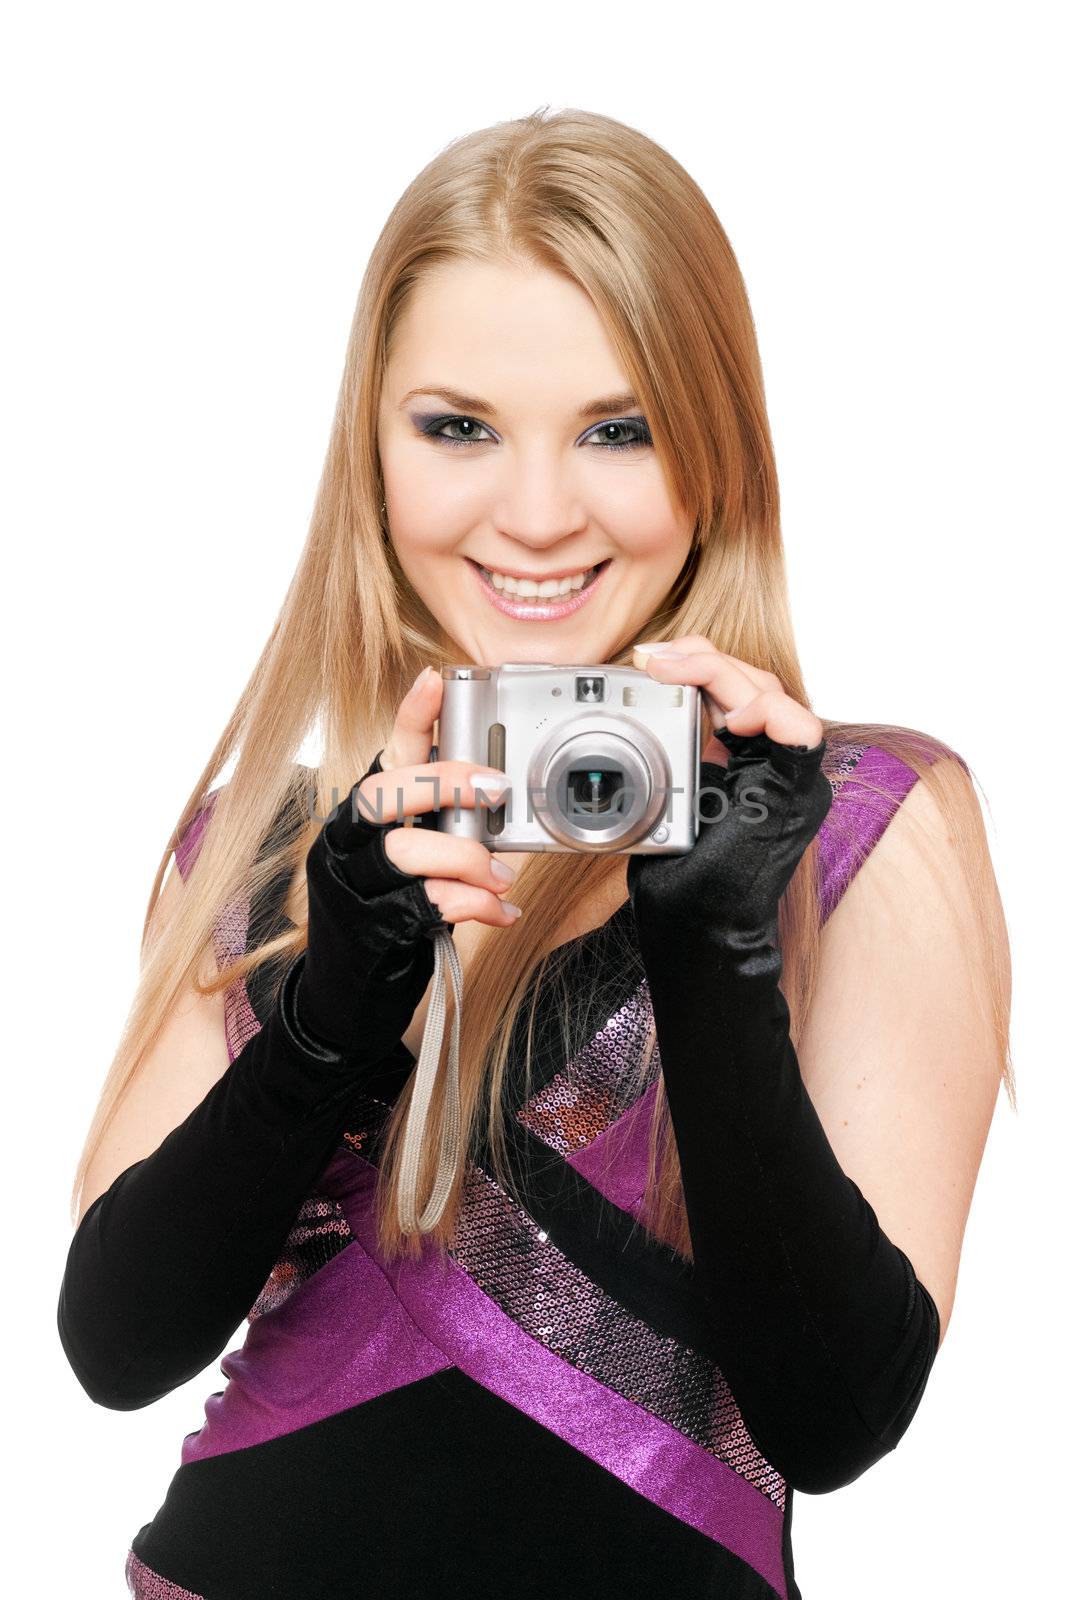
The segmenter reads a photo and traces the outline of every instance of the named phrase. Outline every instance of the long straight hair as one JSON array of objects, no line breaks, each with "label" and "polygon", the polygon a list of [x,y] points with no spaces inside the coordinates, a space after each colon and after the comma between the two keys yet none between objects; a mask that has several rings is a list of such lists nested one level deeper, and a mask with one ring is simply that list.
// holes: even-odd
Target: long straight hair
[{"label": "long straight hair", "polygon": [[[382,534],[379,507],[384,497],[376,424],[383,377],[399,320],[425,272],[446,262],[500,261],[555,270],[583,288],[604,323],[649,423],[673,504],[694,529],[688,559],[666,599],[609,660],[623,665],[640,638],[711,635],[720,649],[776,674],[786,693],[808,707],[787,601],[777,476],[755,330],[741,271],[719,219],[697,184],[663,148],[625,123],[581,110],[541,111],[460,137],[440,152],[403,192],[374,246],[356,306],[327,454],[305,543],[271,635],[163,850],[145,912],[139,984],[75,1174],[72,1218],[94,1153],[179,997],[191,985],[214,994],[267,960],[307,945],[303,863],[316,829],[386,743],[398,703],[421,667],[466,659],[413,589]],[[512,892],[524,915],[509,929],[487,929],[465,978],[461,1048],[461,1164],[445,1211],[427,1234],[404,1235],[397,1217],[397,1168],[414,1073],[403,1088],[385,1126],[378,1177],[381,1250],[388,1256],[420,1253],[425,1238],[443,1251],[452,1240],[473,1138],[485,1135],[498,1173],[509,1175],[503,1108],[512,1037],[528,985],[533,999],[521,1051],[529,1083],[532,1018],[560,934],[579,907],[619,898],[616,857],[548,852],[529,859]],[[877,744],[910,766],[935,796],[962,868],[977,932],[973,987],[996,1044],[998,1069],[1016,1103],[1009,1044],[1010,967],[1002,909],[971,774],[954,751],[911,728],[835,721],[820,713],[829,740]],[[794,1044],[799,1046],[818,968],[821,923],[813,846],[803,856],[780,907],[779,935]],[[295,888],[296,926],[218,972],[211,963],[212,926],[226,904],[258,893],[281,872]],[[691,1260],[691,1246],[670,1112],[659,1076],[649,1138],[644,1228]],[[172,918],[158,931],[152,917],[176,843],[232,759],[232,777],[218,787],[211,821]],[[278,810],[309,784],[297,754],[314,732],[322,741],[306,825],[276,849],[262,849]],[[442,1130],[442,1095],[436,1093],[424,1133],[419,1209],[432,1189]],[[581,1018],[597,992],[595,973],[581,993],[565,991],[560,1006],[566,1038],[581,1038]],[[652,1039],[631,1070],[652,1080]]]}]

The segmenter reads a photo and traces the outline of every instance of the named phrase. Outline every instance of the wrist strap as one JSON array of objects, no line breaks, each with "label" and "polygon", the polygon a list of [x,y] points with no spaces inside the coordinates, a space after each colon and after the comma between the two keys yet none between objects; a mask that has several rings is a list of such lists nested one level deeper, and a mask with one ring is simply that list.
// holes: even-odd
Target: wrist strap
[{"label": "wrist strap", "polygon": [[[398,1220],[403,1233],[427,1232],[442,1216],[458,1167],[460,1134],[459,1099],[459,1049],[463,979],[462,967],[448,926],[433,933],[434,965],[429,1002],[399,1162],[398,1183]],[[447,1009],[445,990],[446,967],[453,985],[454,1015],[449,1039],[444,1102],[436,1175],[429,1199],[421,1215],[417,1215],[417,1199],[424,1154],[423,1141],[427,1118],[439,1067]],[[367,772],[381,774],[380,749]],[[437,760],[437,745],[430,751],[430,761]]]},{"label": "wrist strap", "polygon": [[[442,1214],[457,1171],[459,1152],[459,1046],[463,971],[450,933],[447,929],[434,932],[434,970],[430,997],[401,1152],[398,1179],[398,1218],[401,1229],[407,1234],[432,1228]],[[445,1095],[437,1170],[432,1190],[423,1213],[416,1218],[417,1195],[422,1164],[424,1130],[438,1070],[446,1015],[445,978],[446,964],[452,981],[455,1009],[449,1042]]]}]

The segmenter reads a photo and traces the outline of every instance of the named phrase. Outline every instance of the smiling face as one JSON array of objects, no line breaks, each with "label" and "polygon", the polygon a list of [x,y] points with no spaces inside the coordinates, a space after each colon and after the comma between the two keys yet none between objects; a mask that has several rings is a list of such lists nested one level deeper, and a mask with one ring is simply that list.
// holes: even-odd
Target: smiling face
[{"label": "smiling face", "polygon": [[[378,431],[390,541],[412,588],[475,665],[496,666],[505,661],[602,663],[655,611],[687,560],[693,527],[678,520],[649,432],[599,316],[583,290],[559,273],[511,264],[462,262],[437,269],[416,287],[398,324],[381,394]],[[530,587],[557,579],[547,595]],[[583,587],[564,587],[563,578],[573,575]]]}]

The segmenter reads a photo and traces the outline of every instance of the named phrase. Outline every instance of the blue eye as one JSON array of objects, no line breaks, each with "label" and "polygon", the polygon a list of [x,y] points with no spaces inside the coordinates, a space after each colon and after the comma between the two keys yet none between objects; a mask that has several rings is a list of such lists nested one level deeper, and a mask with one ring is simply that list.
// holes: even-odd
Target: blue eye
[{"label": "blue eye", "polygon": [[443,430],[448,427],[467,424],[476,430],[481,429],[485,434],[489,431],[473,418],[457,416],[443,417],[417,418],[417,424],[421,431],[428,437],[439,440],[447,445],[462,447],[486,442],[478,438],[456,438],[446,435]]},{"label": "blue eye", "polygon": [[603,432],[609,429],[620,430],[630,430],[634,437],[620,443],[611,442],[594,446],[595,449],[626,450],[651,446],[652,442],[651,435],[647,424],[643,418],[626,418],[598,425],[593,433]]},{"label": "blue eye", "polygon": [[[419,431],[426,437],[439,441],[447,446],[464,448],[482,443],[493,437],[485,426],[472,417],[454,415],[450,416],[420,416],[413,419]],[[621,418],[601,424],[584,437],[590,441],[595,434],[612,430],[630,433],[631,437],[620,441],[610,441],[591,445],[596,450],[622,451],[650,447],[652,443],[651,433],[644,418]],[[472,436],[454,437],[444,431],[453,427],[467,427],[474,431],[480,430],[486,438]]]}]

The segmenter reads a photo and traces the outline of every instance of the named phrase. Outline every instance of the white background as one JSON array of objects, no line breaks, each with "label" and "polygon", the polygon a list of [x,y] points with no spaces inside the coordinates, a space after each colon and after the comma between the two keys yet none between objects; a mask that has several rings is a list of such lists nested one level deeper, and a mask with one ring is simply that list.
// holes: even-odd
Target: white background
[{"label": "white background", "polygon": [[158,853],[268,634],[302,543],[326,445],[350,319],[367,254],[402,187],[452,137],[545,106],[596,109],[639,127],[683,161],[704,189],[737,250],[757,319],[781,479],[792,600],[808,687],[822,716],[906,723],[944,738],[967,758],[989,803],[990,839],[1013,937],[1019,1116],[1001,1096],[972,1208],[951,1326],[917,1417],[897,1452],[832,1497],[797,1497],[793,1546],[804,1600],[1049,1593],[1061,1569],[1062,1330],[1056,1300],[1063,1258],[1057,1162],[1062,1149],[1062,735],[1060,713],[1063,385],[1062,126],[1055,117],[1065,63],[1053,47],[1054,8],[1036,5],[454,6],[148,6],[35,4],[3,25],[3,498],[8,776],[5,792],[10,949],[6,1006],[8,1465],[16,1469],[4,1569],[7,1591],[119,1599],[128,1538],[155,1513],[207,1394],[222,1385],[217,1365],[152,1408],[124,1415],[91,1406],[64,1361],[53,1316],[70,1230],[66,1206],[73,1167],[135,983],[142,917]]}]

